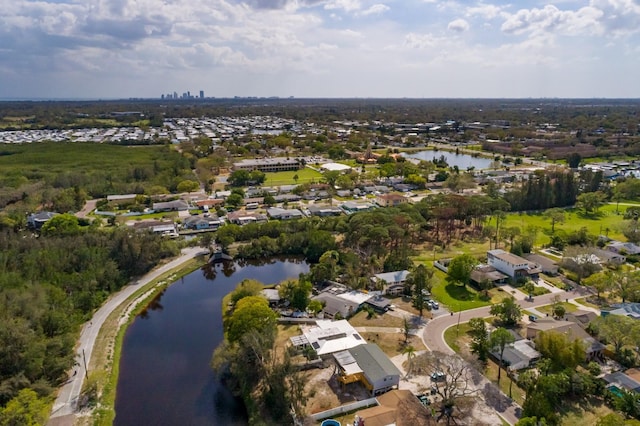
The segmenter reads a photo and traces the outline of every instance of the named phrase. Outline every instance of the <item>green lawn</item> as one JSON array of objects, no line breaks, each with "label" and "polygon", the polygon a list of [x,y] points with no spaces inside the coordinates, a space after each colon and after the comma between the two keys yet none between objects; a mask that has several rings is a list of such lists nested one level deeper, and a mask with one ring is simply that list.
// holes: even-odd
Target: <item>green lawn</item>
[{"label": "green lawn", "polygon": [[445,330],[444,335],[444,339],[448,346],[457,353],[460,353],[460,344],[464,344],[461,340],[470,340],[467,334],[470,330],[469,323],[461,323],[461,324],[449,327]]},{"label": "green lawn", "polygon": [[[616,214],[616,203],[605,205],[599,209],[598,214],[586,215],[582,209],[566,209],[566,218],[564,223],[556,223],[555,230],[563,230],[568,233],[579,230],[583,227],[587,228],[589,233],[596,235],[607,234],[610,238],[626,240],[618,228],[624,223],[622,214],[629,207],[625,205],[620,205],[619,210],[620,214]],[[513,213],[508,215],[502,227],[519,227],[523,230],[530,226],[537,226],[539,230],[535,243],[535,247],[550,243],[551,226],[551,222],[540,213],[527,214],[525,213]]]},{"label": "green lawn", "polygon": [[[281,172],[265,173],[266,177],[264,184],[266,186],[271,186],[290,185],[315,182],[320,182],[322,178],[322,174],[310,168],[305,168],[295,171],[285,171]],[[294,180],[294,175],[298,175],[298,181]]]},{"label": "green lawn", "polygon": [[[567,313],[574,312],[578,310],[578,307],[572,303],[562,302],[563,307],[564,306]],[[552,314],[553,305],[548,305],[543,306],[535,308],[540,312],[545,313]]]},{"label": "green lawn", "polygon": [[447,282],[445,278],[447,276],[441,271],[436,269],[434,275],[434,284],[431,291],[435,299],[442,304],[447,306],[449,310],[456,312],[463,310],[468,310],[489,305],[490,301],[480,300],[480,294],[469,286],[464,287],[459,285]]}]

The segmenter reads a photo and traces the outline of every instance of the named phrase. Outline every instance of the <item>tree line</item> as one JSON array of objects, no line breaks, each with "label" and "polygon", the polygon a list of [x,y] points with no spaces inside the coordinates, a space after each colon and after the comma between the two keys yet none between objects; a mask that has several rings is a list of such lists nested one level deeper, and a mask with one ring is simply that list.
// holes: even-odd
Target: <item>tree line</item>
[{"label": "tree line", "polygon": [[39,238],[5,228],[0,234],[0,408],[0,424],[13,419],[18,422],[6,424],[27,424],[14,419],[15,412],[7,412],[8,408],[21,406],[15,398],[29,399],[33,395],[22,391],[31,389],[43,401],[65,380],[75,361],[73,350],[82,323],[86,322],[111,293],[120,289],[135,276],[139,276],[152,268],[160,259],[177,255],[178,249],[175,242],[149,233],[140,233],[121,228],[100,229],[94,226],[81,226],[75,216],[61,215],[47,222]]}]

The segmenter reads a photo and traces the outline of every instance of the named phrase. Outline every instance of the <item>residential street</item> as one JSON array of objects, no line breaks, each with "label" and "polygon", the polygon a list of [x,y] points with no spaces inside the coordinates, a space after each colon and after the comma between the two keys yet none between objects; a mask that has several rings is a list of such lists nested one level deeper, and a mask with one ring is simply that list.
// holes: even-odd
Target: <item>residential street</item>
[{"label": "residential street", "polygon": [[[438,351],[449,354],[455,353],[446,343],[444,339],[444,333],[446,329],[459,323],[463,323],[467,322],[472,318],[480,317],[481,318],[490,316],[491,305],[490,306],[474,309],[448,315],[441,315],[428,322],[424,329],[423,340],[429,350],[434,351]],[[538,307],[552,303],[554,298],[558,296],[562,300],[578,298],[586,296],[590,294],[586,289],[580,287],[573,291],[562,291],[535,297],[533,301],[522,300],[518,301],[523,310]],[[513,425],[518,422],[519,414],[521,407],[512,402],[507,407],[494,407],[506,421]]]},{"label": "residential street", "polygon": [[[77,404],[85,377],[85,369],[84,358],[89,365],[95,342],[101,327],[111,312],[125,301],[140,288],[162,275],[178,267],[187,261],[201,254],[207,254],[207,250],[200,247],[191,247],[183,250],[181,256],[162,266],[153,270],[132,284],[125,287],[119,292],[111,296],[100,309],[96,311],[91,321],[84,324],[76,349],[76,360],[78,364],[69,374],[70,378],[59,390],[56,400],[54,404],[49,422],[56,418],[70,415],[76,413],[78,409]],[[73,417],[69,417],[63,424],[73,424]]]}]

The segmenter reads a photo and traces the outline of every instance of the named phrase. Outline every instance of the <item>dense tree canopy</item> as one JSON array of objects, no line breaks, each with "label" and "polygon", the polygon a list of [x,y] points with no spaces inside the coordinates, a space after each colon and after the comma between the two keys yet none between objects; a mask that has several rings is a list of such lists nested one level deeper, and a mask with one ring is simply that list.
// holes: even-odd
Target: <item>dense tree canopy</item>
[{"label": "dense tree canopy", "polygon": [[132,277],[145,273],[162,258],[177,254],[177,249],[174,242],[149,233],[139,233],[121,229],[102,231],[89,227],[80,228],[71,218],[60,215],[55,228],[59,231],[72,222],[73,232],[58,232],[34,238],[7,231],[0,236],[0,406],[18,395],[20,389],[31,388],[41,396],[46,395],[65,378],[65,373],[73,364],[73,349],[80,324],[88,319],[94,310],[101,305],[110,293],[119,289]]}]

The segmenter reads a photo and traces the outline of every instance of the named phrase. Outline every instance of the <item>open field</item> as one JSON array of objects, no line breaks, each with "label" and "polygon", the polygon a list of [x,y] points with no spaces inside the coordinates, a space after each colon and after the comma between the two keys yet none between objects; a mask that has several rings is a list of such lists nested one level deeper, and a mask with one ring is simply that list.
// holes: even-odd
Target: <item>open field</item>
[{"label": "open field", "polygon": [[475,257],[486,257],[486,253],[489,249],[489,244],[488,239],[484,241],[469,241],[465,242],[461,241],[456,241],[449,245],[444,250],[438,246],[434,248],[423,248],[420,252],[420,254],[412,258],[414,262],[423,263],[431,262],[434,260],[452,258],[465,253],[470,254]]},{"label": "open field", "polygon": [[[565,210],[566,214],[566,218],[564,223],[556,223],[555,227],[556,231],[562,230],[568,233],[579,230],[585,226],[590,234],[599,235],[607,235],[611,238],[626,241],[619,228],[624,222],[622,214],[629,206],[620,204],[619,209],[620,214],[616,214],[616,203],[605,205],[599,209],[598,213],[593,215],[586,215],[582,209],[571,208]],[[520,227],[523,232],[528,226],[534,226],[538,228],[537,238],[535,242],[535,247],[550,243],[551,225],[550,220],[544,217],[542,213],[513,213],[508,215],[502,227]]]},{"label": "open field", "polygon": [[[158,167],[166,167],[170,164],[164,164],[163,157],[169,153],[169,148],[165,146],[141,146],[131,147],[115,145],[91,143],[40,143],[36,144],[5,145],[0,149],[0,166],[6,174],[16,171],[26,173],[39,173],[48,174],[68,171],[79,172],[85,172],[99,170],[108,170],[114,173],[122,173],[124,168],[133,167],[146,167],[153,166],[155,161],[163,161]],[[176,153],[176,160],[180,156]]]},{"label": "open field", "polygon": [[[310,168],[304,168],[296,171],[289,171],[266,173],[266,179],[264,183],[265,186],[271,186],[290,185],[315,182],[318,183],[322,178],[322,174]],[[298,175],[298,181],[294,180],[294,175]]]}]

